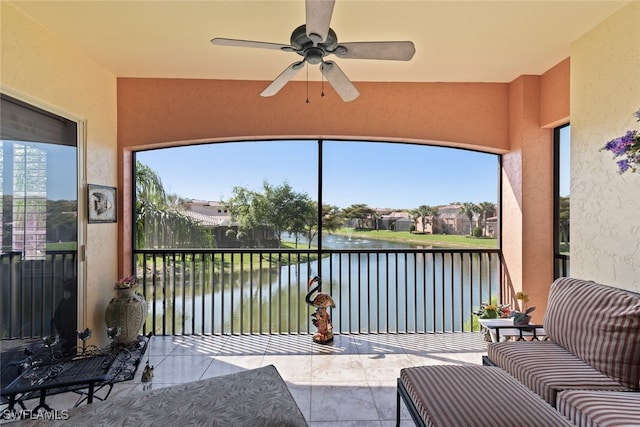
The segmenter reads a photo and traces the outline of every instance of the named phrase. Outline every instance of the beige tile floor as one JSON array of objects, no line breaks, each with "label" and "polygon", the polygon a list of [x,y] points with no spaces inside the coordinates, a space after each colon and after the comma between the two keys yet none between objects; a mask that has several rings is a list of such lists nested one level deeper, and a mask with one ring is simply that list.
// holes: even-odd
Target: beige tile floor
[{"label": "beige tile floor", "polygon": [[[414,366],[448,364],[481,364],[481,356],[486,353],[486,345],[480,333],[458,333],[454,334],[364,335],[338,335],[330,345],[314,344],[310,335],[248,336],[154,336],[134,380],[116,384],[109,398],[135,393],[144,393],[147,388],[156,389],[176,384],[273,364],[281,374],[305,417],[311,427],[332,426],[386,427],[395,425],[396,409],[396,381],[401,368]],[[50,396],[48,403],[57,410],[71,407],[76,399],[72,393]],[[154,367],[154,380],[146,386],[140,380],[143,364],[148,360]],[[403,425],[413,426],[410,417],[403,405],[402,410]]]}]

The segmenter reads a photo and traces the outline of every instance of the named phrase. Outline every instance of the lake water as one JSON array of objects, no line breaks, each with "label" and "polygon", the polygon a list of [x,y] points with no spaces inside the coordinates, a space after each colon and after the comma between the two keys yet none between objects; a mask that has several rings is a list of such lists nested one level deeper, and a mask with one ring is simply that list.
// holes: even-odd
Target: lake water
[{"label": "lake water", "polygon": [[[311,333],[315,331],[310,315],[314,309],[304,302],[309,278],[321,274],[323,291],[331,294],[336,303],[336,308],[332,310],[334,331],[343,333],[378,332],[431,332],[469,330],[473,311],[483,302],[499,294],[499,257],[497,253],[475,252],[418,251],[394,253],[363,253],[368,249],[406,249],[406,245],[376,240],[367,240],[330,235],[323,240],[323,250],[351,249],[364,251],[355,253],[334,253],[317,261],[283,266],[265,271],[249,271],[215,275],[203,286],[196,280],[181,287],[164,286],[165,294],[160,296],[156,287],[155,295],[160,299],[149,305],[150,311],[155,308],[157,333],[163,312],[168,315],[164,327],[171,329],[169,333]],[[147,295],[155,294],[148,289]]]}]

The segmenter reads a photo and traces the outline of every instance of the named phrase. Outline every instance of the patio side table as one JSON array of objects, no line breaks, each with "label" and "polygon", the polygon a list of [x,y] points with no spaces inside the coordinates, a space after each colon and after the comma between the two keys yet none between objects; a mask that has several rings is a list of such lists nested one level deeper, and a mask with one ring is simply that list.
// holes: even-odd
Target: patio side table
[{"label": "patio side table", "polygon": [[542,325],[531,324],[527,325],[513,325],[513,318],[507,318],[505,319],[478,319],[479,322],[488,332],[492,342],[499,342],[503,338],[506,340],[516,339],[514,340],[542,340],[547,339],[546,333]]}]

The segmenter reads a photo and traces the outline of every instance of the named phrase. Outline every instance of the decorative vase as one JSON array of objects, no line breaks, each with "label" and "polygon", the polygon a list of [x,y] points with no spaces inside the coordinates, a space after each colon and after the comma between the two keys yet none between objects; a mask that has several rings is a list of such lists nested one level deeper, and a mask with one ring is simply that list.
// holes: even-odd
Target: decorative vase
[{"label": "decorative vase", "polygon": [[146,316],[146,301],[142,295],[135,293],[134,288],[125,288],[121,289],[117,289],[117,296],[110,301],[105,311],[105,320],[107,328],[114,327],[120,327],[120,334],[114,338],[115,343],[128,344],[134,342],[137,338]]}]

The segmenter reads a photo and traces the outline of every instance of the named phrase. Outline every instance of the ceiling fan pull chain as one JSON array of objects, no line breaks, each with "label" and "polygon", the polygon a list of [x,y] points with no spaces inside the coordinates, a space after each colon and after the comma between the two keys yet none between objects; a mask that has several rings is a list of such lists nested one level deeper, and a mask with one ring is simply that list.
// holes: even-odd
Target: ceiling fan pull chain
[{"label": "ceiling fan pull chain", "polygon": [[324,74],[321,73],[321,97],[323,97],[325,96],[324,89]]},{"label": "ceiling fan pull chain", "polygon": [[308,64],[305,63],[306,67],[306,102],[308,105],[309,101],[309,80],[308,75],[309,71]]}]

